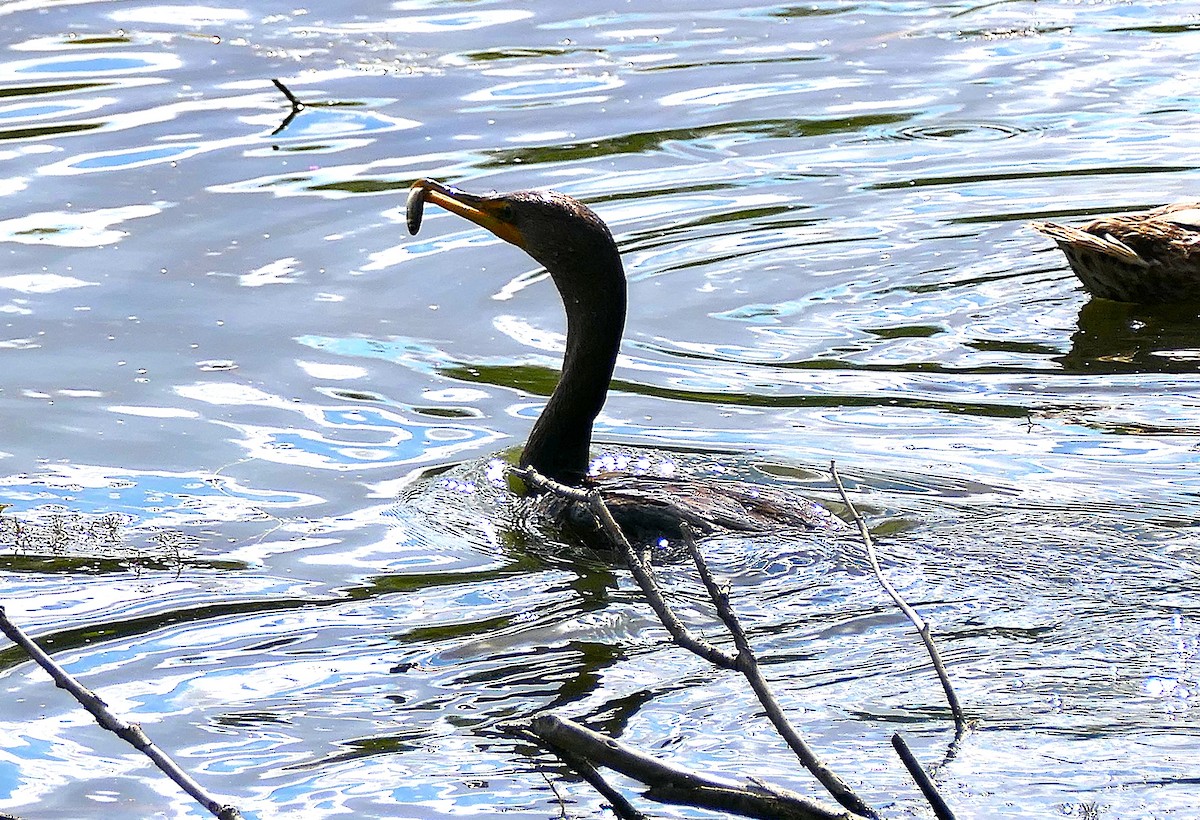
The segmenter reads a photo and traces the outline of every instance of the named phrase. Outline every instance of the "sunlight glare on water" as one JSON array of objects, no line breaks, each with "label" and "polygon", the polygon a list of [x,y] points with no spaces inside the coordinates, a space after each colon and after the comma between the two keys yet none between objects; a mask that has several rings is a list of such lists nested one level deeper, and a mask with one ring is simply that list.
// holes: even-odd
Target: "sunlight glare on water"
[{"label": "sunlight glare on water", "polygon": [[[553,187],[586,201],[610,224],[628,269],[630,310],[612,392],[597,425],[597,465],[785,487],[844,512],[826,472],[833,459],[877,534],[889,579],[931,622],[974,728],[936,775],[960,817],[1184,817],[1194,815],[1198,686],[1199,307],[1092,301],[1031,219],[1066,221],[1195,197],[1197,13],[1189,3],[1039,2],[760,5],[434,3],[210,6],[80,3],[0,5],[7,47],[0,55],[0,604],[67,667],[246,817],[561,816],[551,777],[573,816],[600,816],[601,799],[504,726],[550,709],[685,766],[770,779],[810,795],[817,792],[764,724],[743,683],[672,647],[624,570],[549,533],[514,501],[502,474],[556,382],[564,344],[562,307],[546,274],[520,251],[432,206],[418,237],[407,236],[403,198],[413,179],[430,176],[475,192]],[[924,806],[888,745],[900,728],[927,766],[944,761],[953,731],[941,692],[906,621],[888,602],[851,532],[715,538],[704,543],[791,718],[830,765],[890,816],[919,816]],[[33,817],[206,817],[10,647],[0,663],[0,812]],[[688,623],[716,632],[702,588],[684,563],[658,568]],[[652,806],[656,816],[700,816],[686,809]]]}]

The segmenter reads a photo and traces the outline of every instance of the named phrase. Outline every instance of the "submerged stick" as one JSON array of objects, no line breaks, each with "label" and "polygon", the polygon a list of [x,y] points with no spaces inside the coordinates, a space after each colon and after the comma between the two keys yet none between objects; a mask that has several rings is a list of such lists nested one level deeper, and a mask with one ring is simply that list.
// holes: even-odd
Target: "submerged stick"
[{"label": "submerged stick", "polygon": [[[650,818],[635,807],[614,787],[607,782],[592,762],[581,756],[564,745],[559,745],[548,737],[544,737],[528,725],[517,723],[500,724],[501,729],[514,735],[519,736],[547,749],[609,801],[610,807],[618,820],[650,820]],[[567,817],[564,799],[551,779],[544,772],[540,772],[559,801],[563,818]]]},{"label": "submerged stick", "polygon": [[0,605],[0,631],[21,648],[50,675],[58,687],[67,691],[93,716],[101,727],[114,733],[147,756],[164,773],[219,820],[241,820],[242,815],[234,806],[222,803],[210,794],[164,752],[155,745],[138,724],[127,723],[112,712],[102,698],[81,684],[6,616],[4,607]]},{"label": "submerged stick", "polygon": [[933,810],[938,820],[956,820],[955,815],[945,802],[934,783],[922,766],[900,733],[893,733],[891,742],[901,760]]},{"label": "submerged stick", "polygon": [[273,78],[270,80],[274,85],[286,98],[291,106],[291,110],[280,125],[270,134],[273,136],[278,134],[290,125],[299,112],[307,108],[329,108],[358,105],[360,103],[340,101],[329,101],[305,102],[301,100],[279,79]]},{"label": "submerged stick", "polygon": [[944,663],[932,639],[930,626],[903,598],[883,574],[874,544],[865,521],[851,502],[838,474],[835,462],[831,461],[830,467],[832,477],[841,497],[858,528],[870,564],[877,579],[892,600],[915,627],[925,646],[941,683],[955,722],[957,739],[966,731],[965,715],[951,683]]}]

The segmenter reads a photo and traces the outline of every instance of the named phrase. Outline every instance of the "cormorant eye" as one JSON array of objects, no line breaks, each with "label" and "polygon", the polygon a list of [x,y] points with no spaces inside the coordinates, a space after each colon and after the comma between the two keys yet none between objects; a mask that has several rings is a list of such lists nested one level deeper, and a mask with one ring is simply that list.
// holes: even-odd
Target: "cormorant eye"
[{"label": "cormorant eye", "polygon": [[513,220],[514,210],[510,204],[505,203],[500,207],[499,215],[503,220],[511,222]]}]

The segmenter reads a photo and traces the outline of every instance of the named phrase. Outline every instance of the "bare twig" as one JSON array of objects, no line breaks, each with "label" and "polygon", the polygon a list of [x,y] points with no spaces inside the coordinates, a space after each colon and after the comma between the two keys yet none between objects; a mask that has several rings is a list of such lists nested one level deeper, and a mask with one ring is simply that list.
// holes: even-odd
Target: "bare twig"
[{"label": "bare twig", "polygon": [[608,801],[615,816],[621,820],[649,820],[648,816],[637,809],[615,788],[605,780],[603,776],[591,762],[573,753],[567,748],[554,744],[531,731],[532,736],[546,745],[570,768],[578,774],[602,796]]},{"label": "bare twig", "polygon": [[568,817],[565,799],[552,779],[543,771],[539,771],[547,785],[551,790],[559,804],[560,817],[566,820]]},{"label": "bare twig", "polygon": [[18,626],[7,617],[4,608],[0,605],[0,631],[21,648],[50,675],[58,687],[67,691],[86,709],[92,714],[100,726],[114,733],[143,753],[162,771],[219,820],[240,820],[241,815],[235,806],[223,804],[211,795],[164,752],[155,746],[139,725],[127,723],[114,714],[97,694],[82,685],[42,649]]},{"label": "bare twig", "polygon": [[311,101],[305,102],[301,100],[281,81],[273,78],[271,81],[275,86],[287,99],[291,106],[291,110],[280,125],[275,130],[271,132],[271,136],[277,135],[289,126],[296,116],[303,110],[307,108],[334,108],[360,105],[356,102],[334,101]]},{"label": "bare twig", "polygon": [[939,820],[955,820],[955,816],[938,791],[937,788],[899,732],[895,732],[892,737],[891,742],[897,753]]},{"label": "bare twig", "polygon": [[633,778],[650,787],[643,795],[658,802],[681,803],[734,813],[742,816],[783,820],[854,820],[852,815],[817,802],[789,790],[755,781],[745,783],[699,774],[675,765],[661,761],[622,743],[568,720],[551,715],[542,715],[532,720],[531,729],[538,737],[551,746],[565,749]]},{"label": "bare twig", "polygon": [[863,802],[843,779],[831,770],[798,733],[787,717],[762,674],[744,630],[730,603],[728,589],[720,587],[716,582],[696,543],[692,530],[685,523],[682,528],[686,547],[720,618],[731,634],[738,650],[737,669],[746,679],[776,730],[808,770],[835,798],[844,807],[860,815],[876,817],[876,812]]},{"label": "bare twig", "polygon": [[956,730],[956,738],[964,734],[967,728],[964,712],[951,684],[946,668],[932,639],[930,626],[900,595],[883,574],[871,535],[865,521],[851,502],[843,485],[835,463],[831,461],[830,467],[833,480],[849,512],[857,526],[873,571],[884,590],[915,627],[925,646],[941,683],[955,722]]},{"label": "bare twig", "polygon": [[[534,732],[529,724],[521,722],[507,722],[498,726],[505,732],[528,740],[539,746],[547,749],[557,757],[569,768],[575,772],[607,800],[618,820],[650,820],[647,816],[634,807],[623,795],[607,782],[593,764],[568,748],[558,745]],[[553,782],[544,771],[539,771],[558,799],[564,816],[566,816],[565,800]]]},{"label": "bare twig", "polygon": [[285,129],[305,106],[305,104],[297,98],[283,82],[278,79],[273,78],[272,82],[285,96],[291,105],[291,110],[280,125],[275,130],[271,132],[271,136],[277,135]]},{"label": "bare twig", "polygon": [[677,617],[659,587],[648,562],[633,549],[615,521],[597,489],[586,490],[570,487],[546,478],[530,468],[513,472],[532,485],[587,505],[613,543],[619,550],[651,606],[672,637],[675,643],[719,667],[741,672],[746,678],[773,724],[804,765],[843,807],[862,816],[871,817],[879,816],[857,794],[816,755],[790,723],[760,672],[744,632],[729,604],[727,594],[718,589],[686,525],[683,530],[688,548],[721,618],[733,636],[739,655],[734,656],[692,635]]},{"label": "bare twig", "polygon": [[666,628],[675,643],[719,667],[732,670],[737,668],[735,657],[691,633],[675,614],[667,602],[650,569],[649,563],[631,546],[609,511],[599,491],[595,489],[587,490],[569,486],[545,477],[532,468],[514,469],[513,473],[535,487],[550,491],[560,496],[585,504],[597,519],[613,543],[618,549],[655,613]]},{"label": "bare twig", "polygon": [[282,92],[292,105],[294,109],[302,109],[304,105],[290,90],[283,82],[278,79],[273,78],[272,83]]}]

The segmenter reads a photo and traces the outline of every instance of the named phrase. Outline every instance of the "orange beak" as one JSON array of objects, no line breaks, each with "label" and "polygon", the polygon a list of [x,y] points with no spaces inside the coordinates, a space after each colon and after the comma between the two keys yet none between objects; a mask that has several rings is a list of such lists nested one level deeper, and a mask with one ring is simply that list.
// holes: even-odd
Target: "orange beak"
[{"label": "orange beak", "polygon": [[431,202],[486,229],[498,237],[521,248],[525,249],[525,240],[521,232],[506,216],[509,206],[501,195],[483,196],[474,195],[430,179],[422,179],[413,183],[408,196],[406,212],[408,230],[415,236],[421,225],[424,203]]}]

